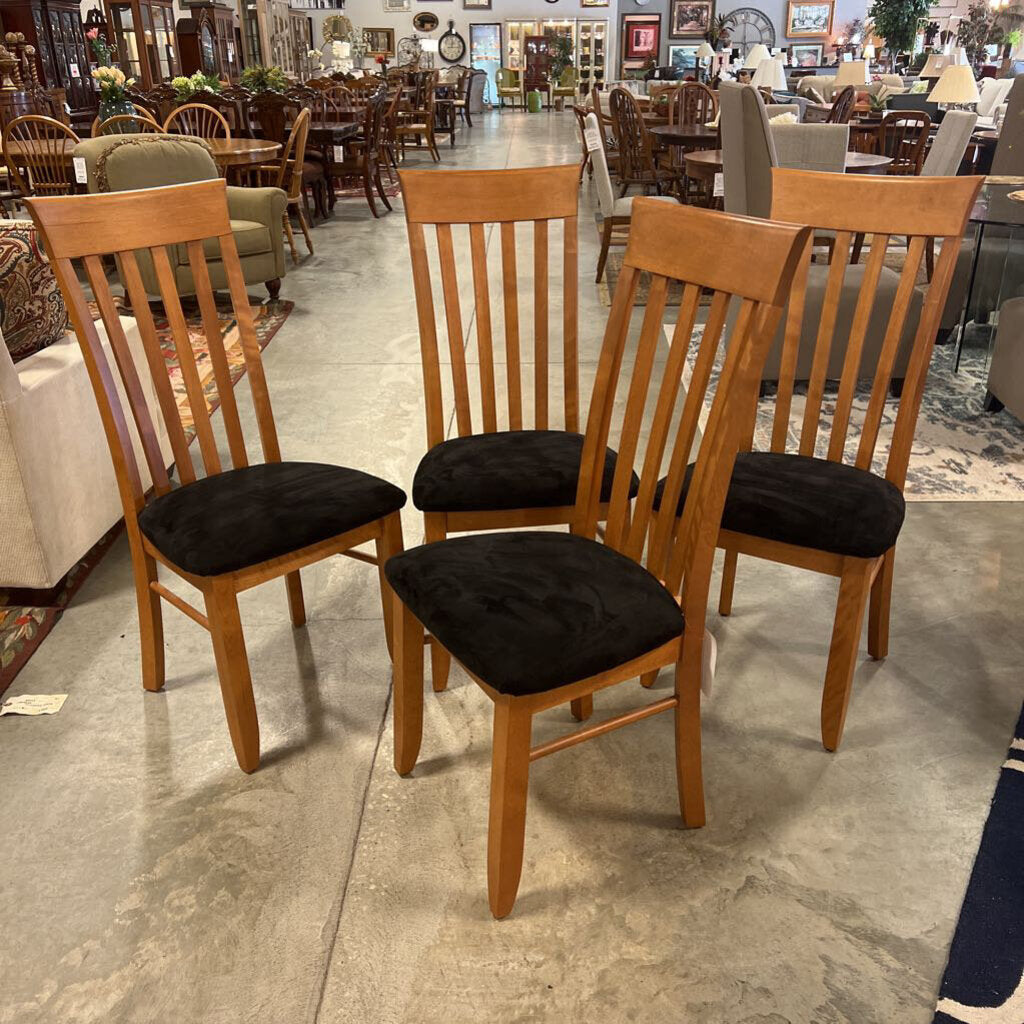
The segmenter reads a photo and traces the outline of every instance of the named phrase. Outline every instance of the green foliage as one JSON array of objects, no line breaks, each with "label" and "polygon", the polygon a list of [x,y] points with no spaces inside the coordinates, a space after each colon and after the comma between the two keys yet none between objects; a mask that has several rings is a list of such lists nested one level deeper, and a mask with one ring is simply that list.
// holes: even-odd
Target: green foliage
[{"label": "green foliage", "polygon": [[276,66],[267,67],[262,65],[254,65],[244,69],[241,78],[241,85],[252,93],[270,92],[285,92],[289,85],[288,80],[280,67]]},{"label": "green foliage", "polygon": [[913,45],[919,20],[927,15],[929,10],[928,0],[875,0],[868,12],[874,26],[874,31],[884,39],[888,50],[893,54],[899,51],[909,51]]},{"label": "green foliage", "polygon": [[219,79],[213,75],[205,75],[202,71],[197,71],[191,77],[179,76],[172,79],[171,84],[176,92],[175,98],[180,103],[189,101],[196,93],[205,91],[219,93],[222,87]]},{"label": "green foliage", "polygon": [[560,79],[565,68],[573,66],[573,46],[571,38],[557,34],[551,40],[549,45],[550,63],[551,74],[553,79]]},{"label": "green foliage", "polygon": [[732,17],[728,15],[717,15],[711,18],[708,31],[705,35],[706,40],[717,52],[720,47],[729,46],[731,31],[734,26]]}]

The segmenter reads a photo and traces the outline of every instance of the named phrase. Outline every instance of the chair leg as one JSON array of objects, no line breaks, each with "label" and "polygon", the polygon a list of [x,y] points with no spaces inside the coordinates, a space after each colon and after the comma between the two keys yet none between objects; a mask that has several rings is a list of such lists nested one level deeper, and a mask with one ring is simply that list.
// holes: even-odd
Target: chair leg
[{"label": "chair leg", "polygon": [[299,206],[298,211],[298,218],[308,251],[310,255],[314,255],[314,250],[310,234],[310,227],[303,209]]},{"label": "chair leg", "polygon": [[702,827],[706,820],[702,773],[701,720],[701,684],[703,629],[684,632],[682,654],[675,670],[675,692],[678,702],[675,712],[676,771],[681,815],[686,828]]},{"label": "chair leg", "polygon": [[382,523],[381,536],[375,541],[386,643],[389,655],[394,662],[393,620],[394,596],[385,576],[385,566],[389,558],[403,551],[403,540],[400,513],[395,512],[385,518]]},{"label": "chair leg", "polygon": [[738,552],[731,550],[726,550],[724,559],[719,604],[719,615],[728,617],[731,613],[738,557]]},{"label": "chair leg", "polygon": [[591,693],[583,697],[575,699],[570,702],[570,711],[573,718],[577,721],[584,721],[591,717],[593,710],[593,697]]},{"label": "chair leg", "polygon": [[151,589],[150,584],[158,579],[157,565],[154,559],[143,551],[133,552],[133,572],[136,589],[139,618],[143,689],[154,693],[162,689],[165,681],[164,647],[161,598]]},{"label": "chair leg", "polygon": [[612,236],[612,232],[613,226],[611,217],[605,219],[602,226],[602,233],[601,248],[598,261],[595,281],[600,282],[603,275]]},{"label": "chair leg", "polygon": [[291,620],[294,628],[300,628],[306,624],[306,614],[300,573],[299,569],[295,571],[287,574],[285,578]]},{"label": "chair leg", "polygon": [[[439,643],[432,642],[430,646],[431,652],[431,665],[432,685],[434,692],[442,692],[446,689],[450,670],[451,656]],[[424,517],[425,521],[425,543],[433,543],[445,540],[446,534],[445,516],[427,513]]]},{"label": "chair leg", "polygon": [[283,217],[284,230],[287,238],[293,263],[296,265],[298,264],[298,257],[293,230],[287,210]]},{"label": "chair leg", "polygon": [[259,765],[259,727],[253,695],[249,668],[236,594],[230,582],[219,578],[214,578],[204,593],[222,696],[229,730],[239,766],[247,773],[254,772]]},{"label": "chair leg", "polygon": [[840,743],[851,691],[864,616],[868,600],[873,560],[863,559],[849,559],[841,577],[824,686],[821,709],[821,729],[823,746],[830,751],[837,750]]},{"label": "chair leg", "polygon": [[368,167],[365,167],[363,176],[364,193],[374,218],[380,218],[375,205],[372,181],[372,176]]},{"label": "chair leg", "polygon": [[894,567],[894,557],[895,547],[886,552],[871,589],[869,605],[868,640],[868,652],[873,659],[884,659],[888,653],[890,609]]},{"label": "chair leg", "polygon": [[423,700],[423,655],[424,633],[423,626],[397,595],[394,595],[394,610],[393,623],[395,648],[394,665],[394,761],[396,772],[401,775],[409,774],[415,766],[422,740]]},{"label": "chair leg", "polygon": [[379,164],[376,168],[375,181],[377,192],[386,208],[389,212],[393,210],[384,189],[380,173]]},{"label": "chair leg", "polygon": [[495,704],[488,837],[488,893],[491,912],[498,919],[507,916],[514,905],[520,882],[524,845],[532,715],[527,709],[518,707],[515,699],[505,699]]}]

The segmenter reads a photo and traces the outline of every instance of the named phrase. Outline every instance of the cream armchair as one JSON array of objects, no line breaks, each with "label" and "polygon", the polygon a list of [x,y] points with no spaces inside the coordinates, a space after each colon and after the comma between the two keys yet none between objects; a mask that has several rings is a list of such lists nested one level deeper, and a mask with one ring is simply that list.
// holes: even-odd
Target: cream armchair
[{"label": "cream armchair", "polygon": [[[216,164],[203,140],[177,135],[140,134],[105,136],[84,140],[74,147],[73,155],[85,159],[89,192],[110,192],[149,188],[211,179],[219,176]],[[286,269],[282,226],[287,204],[286,194],[278,188],[246,188],[229,186],[227,190],[228,206],[245,282],[249,284],[264,282],[272,299],[276,298]],[[227,289],[216,240],[205,243],[213,289]],[[178,255],[175,270],[180,295],[191,295],[195,292],[186,254],[183,249]],[[140,267],[147,292],[158,296],[159,288],[148,258],[140,256]]]},{"label": "cream armchair", "polygon": [[[122,516],[122,508],[111,459],[80,346],[72,331],[61,340],[15,364],[0,337],[0,523],[0,586],[46,589],[54,586]],[[173,460],[135,320],[121,319],[151,411],[167,467]],[[149,486],[148,466],[136,437],[136,456],[145,486]],[[97,325],[110,365],[114,365],[101,321]],[[120,390],[120,379],[115,370],[114,376]]]}]

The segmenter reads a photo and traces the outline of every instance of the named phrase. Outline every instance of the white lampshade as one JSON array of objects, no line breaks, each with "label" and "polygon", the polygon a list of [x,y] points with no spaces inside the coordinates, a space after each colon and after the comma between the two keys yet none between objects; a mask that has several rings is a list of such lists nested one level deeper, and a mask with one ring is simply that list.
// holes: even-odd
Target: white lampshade
[{"label": "white lampshade", "polygon": [[863,49],[863,57],[869,61],[874,60],[876,56],[876,50],[874,44],[867,44]]},{"label": "white lampshade", "polygon": [[933,78],[931,79],[939,78],[943,70],[950,62],[950,58],[944,55],[938,54],[929,54],[926,61],[919,74],[919,77],[924,79]]},{"label": "white lampshade", "polygon": [[971,67],[962,65],[951,65],[942,71],[940,78],[928,97],[929,102],[945,104],[968,104],[977,103],[979,96],[979,91]]},{"label": "white lampshade", "polygon": [[753,46],[747,55],[742,65],[743,69],[751,70],[759,68],[762,61],[772,58],[766,45],[759,43]]},{"label": "white lampshade", "polygon": [[849,85],[858,86],[866,85],[869,81],[867,61],[863,60],[856,61],[852,60],[839,64],[833,88],[837,90]]},{"label": "white lampshade", "polygon": [[422,39],[420,42],[422,52],[429,53],[437,53],[439,49],[439,44],[437,40],[433,39]]},{"label": "white lampshade", "polygon": [[715,56],[715,51],[711,45],[706,41],[701,43],[696,52],[697,59],[707,59]]},{"label": "white lampshade", "polygon": [[784,91],[788,88],[783,64],[781,58],[770,58],[761,62],[752,77],[751,84],[757,88],[767,88],[773,91]]},{"label": "white lampshade", "polygon": [[969,65],[970,63],[967,56],[965,47],[961,46],[956,46],[952,52],[952,63],[956,65]]}]

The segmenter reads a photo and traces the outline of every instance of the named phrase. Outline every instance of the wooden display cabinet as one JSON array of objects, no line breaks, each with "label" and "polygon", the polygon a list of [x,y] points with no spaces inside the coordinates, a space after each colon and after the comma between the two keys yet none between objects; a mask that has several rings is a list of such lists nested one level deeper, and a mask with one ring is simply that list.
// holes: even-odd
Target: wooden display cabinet
[{"label": "wooden display cabinet", "polygon": [[609,21],[605,20],[586,20],[580,19],[578,23],[577,50],[576,60],[580,93],[585,97],[595,84],[603,90],[605,78]]},{"label": "wooden display cabinet", "polygon": [[119,65],[126,76],[135,78],[141,89],[147,90],[180,74],[180,69],[174,25],[173,6],[171,0],[105,0],[111,42],[116,49]]},{"label": "wooden display cabinet", "polygon": [[510,69],[523,71],[526,67],[526,37],[538,35],[538,21],[505,21],[505,52],[503,66]]},{"label": "wooden display cabinet", "polygon": [[190,16],[179,19],[176,27],[182,73],[187,76],[197,71],[216,76],[233,84],[238,82],[241,72],[241,61],[236,46],[235,12],[227,5],[208,1],[190,4],[185,8]]}]

